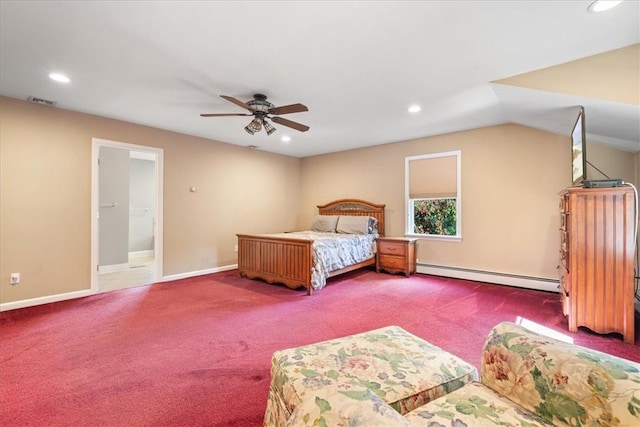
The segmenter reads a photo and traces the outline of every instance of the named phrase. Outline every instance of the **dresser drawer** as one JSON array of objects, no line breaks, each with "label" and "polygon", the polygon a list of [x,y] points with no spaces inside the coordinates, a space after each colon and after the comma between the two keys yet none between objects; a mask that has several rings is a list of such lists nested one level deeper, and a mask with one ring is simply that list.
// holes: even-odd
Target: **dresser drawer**
[{"label": "dresser drawer", "polygon": [[570,288],[571,284],[569,276],[570,275],[564,274],[560,276],[559,283],[560,292],[565,295],[569,295],[570,293]]},{"label": "dresser drawer", "polygon": [[560,278],[560,293],[563,315],[568,316],[570,312],[571,296],[569,289],[570,283],[570,278],[566,275],[562,275]]},{"label": "dresser drawer", "polygon": [[570,197],[568,194],[566,194],[560,197],[559,210],[563,213],[565,213],[569,211],[569,207]]},{"label": "dresser drawer", "polygon": [[567,247],[568,246],[569,238],[569,232],[564,230],[561,230],[560,233],[560,240],[561,246]]},{"label": "dresser drawer", "polygon": [[406,242],[397,242],[385,240],[386,241],[378,241],[378,250],[380,254],[387,255],[405,256],[407,252],[407,246]]},{"label": "dresser drawer", "polygon": [[560,247],[559,255],[559,259],[561,264],[566,272],[571,272],[570,266],[569,263],[569,254],[567,248],[568,247],[564,245]]}]

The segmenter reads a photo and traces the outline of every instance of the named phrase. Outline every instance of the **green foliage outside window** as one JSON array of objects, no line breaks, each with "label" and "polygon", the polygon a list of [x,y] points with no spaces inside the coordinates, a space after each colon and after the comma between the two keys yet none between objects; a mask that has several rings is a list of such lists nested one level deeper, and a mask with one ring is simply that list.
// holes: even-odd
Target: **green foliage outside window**
[{"label": "green foliage outside window", "polygon": [[414,224],[414,234],[425,234],[455,236],[457,233],[457,206],[456,199],[449,198],[447,199],[419,199],[413,200]]}]

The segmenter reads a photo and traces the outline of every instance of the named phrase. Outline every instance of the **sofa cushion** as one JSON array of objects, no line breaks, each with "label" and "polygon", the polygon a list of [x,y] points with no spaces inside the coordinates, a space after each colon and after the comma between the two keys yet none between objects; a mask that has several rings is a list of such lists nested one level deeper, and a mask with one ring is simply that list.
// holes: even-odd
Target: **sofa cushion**
[{"label": "sofa cushion", "polygon": [[352,389],[348,391],[333,387],[325,387],[315,392],[313,396],[307,397],[295,410],[285,424],[287,427],[302,426],[380,426],[411,427],[411,424],[370,390],[366,388]]},{"label": "sofa cushion", "polygon": [[474,382],[424,405],[405,415],[405,419],[413,426],[474,426],[478,427],[487,426],[549,426],[550,424],[534,414],[523,410],[517,405],[478,382]]},{"label": "sofa cushion", "polygon": [[600,352],[549,338],[509,322],[504,322],[493,328],[486,341],[481,362],[481,382],[525,409],[556,425],[577,426],[640,426],[640,364]]}]

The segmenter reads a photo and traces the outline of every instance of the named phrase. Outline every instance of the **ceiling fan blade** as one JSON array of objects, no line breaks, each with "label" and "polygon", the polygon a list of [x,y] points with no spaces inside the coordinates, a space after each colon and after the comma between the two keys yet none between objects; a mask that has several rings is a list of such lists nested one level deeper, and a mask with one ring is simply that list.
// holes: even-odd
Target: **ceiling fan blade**
[{"label": "ceiling fan blade", "polygon": [[271,114],[278,115],[309,111],[305,105],[298,103],[294,104],[278,107],[269,108],[268,112]]},{"label": "ceiling fan blade", "polygon": [[274,122],[284,126],[292,128],[299,131],[304,132],[309,130],[309,127],[305,125],[286,119],[279,117],[273,117],[270,119]]},{"label": "ceiling fan blade", "polygon": [[200,116],[205,117],[213,117],[232,116],[250,116],[253,114],[237,113],[221,113],[223,114],[213,113],[210,114],[208,113],[204,114],[200,114]]},{"label": "ceiling fan blade", "polygon": [[247,104],[237,99],[230,96],[222,95],[220,95],[222,98],[239,106],[250,111],[253,111]]}]

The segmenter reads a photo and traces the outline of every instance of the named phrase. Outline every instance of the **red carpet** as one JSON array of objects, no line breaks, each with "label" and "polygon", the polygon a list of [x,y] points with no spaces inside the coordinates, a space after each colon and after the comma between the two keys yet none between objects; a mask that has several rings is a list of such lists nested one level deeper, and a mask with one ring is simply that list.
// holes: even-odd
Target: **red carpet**
[{"label": "red carpet", "polygon": [[328,287],[308,298],[303,291],[239,278],[234,271],[97,295],[86,298],[0,313],[0,421],[3,426],[52,426],[71,425],[94,426],[261,426],[266,403],[271,355],[276,349],[292,347],[395,324],[477,365],[488,329],[503,320],[515,321],[518,315],[573,337],[576,343],[640,362],[639,338],[634,346],[624,344],[618,335],[600,336],[581,329],[576,335],[568,332],[557,294],[418,275],[410,279],[363,270],[330,280]]}]

